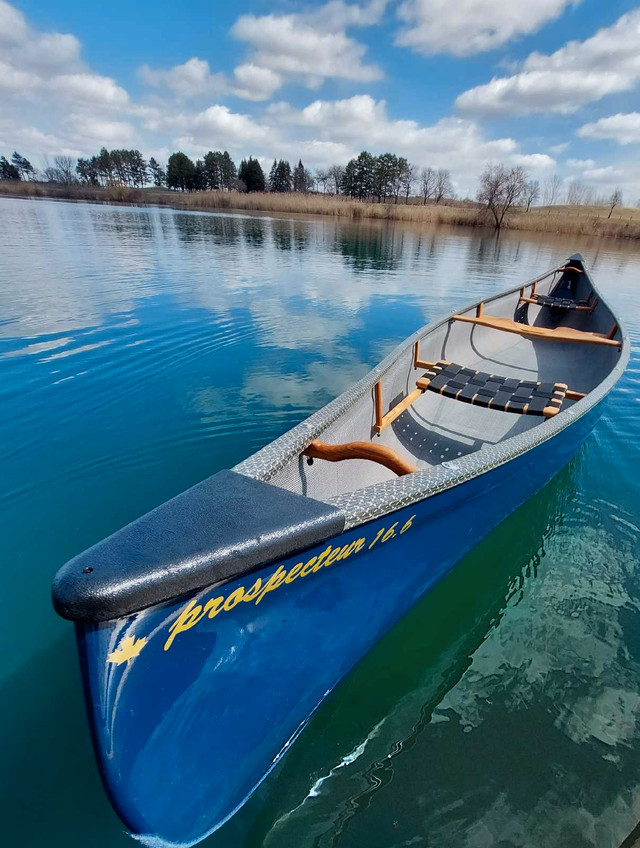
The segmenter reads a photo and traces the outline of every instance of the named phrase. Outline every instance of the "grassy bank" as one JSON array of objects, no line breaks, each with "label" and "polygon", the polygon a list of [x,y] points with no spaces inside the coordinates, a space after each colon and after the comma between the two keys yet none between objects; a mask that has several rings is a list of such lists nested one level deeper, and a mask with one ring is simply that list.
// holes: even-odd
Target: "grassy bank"
[{"label": "grassy bank", "polygon": [[[475,227],[492,227],[484,210],[476,205],[450,201],[445,204],[424,206],[420,203],[398,204],[364,203],[332,196],[293,193],[287,194],[268,193],[252,194],[212,191],[185,193],[153,188],[138,189],[81,185],[67,186],[22,182],[0,182],[0,194],[10,196],[45,197],[81,201],[146,205],[162,205],[193,210],[251,211],[290,214],[328,215],[351,220],[370,219],[402,221],[428,225],[461,225]],[[582,206],[552,206],[512,211],[505,223],[505,229],[633,239],[640,239],[640,210],[624,208],[615,209],[610,219],[606,208]]]}]

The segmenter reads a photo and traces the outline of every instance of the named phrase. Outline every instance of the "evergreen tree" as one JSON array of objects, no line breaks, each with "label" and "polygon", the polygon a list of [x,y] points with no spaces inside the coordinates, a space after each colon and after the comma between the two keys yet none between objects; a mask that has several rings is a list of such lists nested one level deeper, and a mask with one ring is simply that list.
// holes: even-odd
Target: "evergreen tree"
[{"label": "evergreen tree", "polygon": [[220,160],[221,176],[222,188],[228,191],[232,189],[238,177],[238,172],[235,164],[227,151],[224,151]]},{"label": "evergreen tree", "polygon": [[195,164],[195,169],[192,186],[190,187],[194,190],[205,190],[207,187],[207,172],[203,160],[197,160]]},{"label": "evergreen tree", "polygon": [[356,159],[351,159],[342,171],[340,178],[339,190],[344,195],[348,197],[355,197],[356,171]]},{"label": "evergreen tree", "polygon": [[180,191],[192,190],[196,173],[196,169],[193,161],[182,152],[175,152],[169,158],[167,168],[166,182],[168,188],[182,190]]},{"label": "evergreen tree", "polygon": [[114,167],[111,154],[104,146],[97,156],[91,160],[95,159],[95,164],[102,184],[110,186],[114,184]]},{"label": "evergreen tree", "polygon": [[8,161],[5,156],[0,156],[0,180],[20,181],[21,177],[20,172],[17,167]]},{"label": "evergreen tree", "polygon": [[76,172],[81,182],[91,185],[99,185],[99,179],[98,170],[96,166],[96,158],[95,156],[90,159],[86,159],[78,158],[76,166]]},{"label": "evergreen tree", "polygon": [[344,193],[351,197],[363,200],[375,194],[376,182],[375,174],[377,158],[366,151],[362,151],[356,159],[351,159],[345,168],[342,181],[342,189]]},{"label": "evergreen tree", "polygon": [[268,181],[269,189],[272,191],[276,191],[277,179],[277,162],[275,157],[270,171]]},{"label": "evergreen tree", "polygon": [[11,158],[11,162],[18,171],[23,180],[33,179],[35,175],[35,170],[29,160],[22,156],[15,150]]},{"label": "evergreen tree", "polygon": [[164,169],[157,161],[154,157],[151,157],[148,165],[154,185],[154,186],[159,187],[164,186],[166,181],[166,174]]},{"label": "evergreen tree", "polygon": [[406,175],[409,170],[409,165],[407,159],[403,157],[399,157],[397,160],[397,166],[394,174],[393,187],[394,198],[397,205],[400,192],[403,188]]},{"label": "evergreen tree", "polygon": [[203,187],[212,190],[230,190],[237,175],[235,164],[229,155],[227,151],[209,151],[204,158],[204,179],[205,183]]},{"label": "evergreen tree", "polygon": [[273,191],[280,192],[289,192],[292,188],[292,179],[291,168],[289,162],[285,160],[281,160],[276,164],[274,160],[275,172],[272,166],[273,181],[270,174],[270,186]]},{"label": "evergreen tree", "polygon": [[264,173],[257,159],[250,156],[248,160],[243,160],[238,171],[238,177],[245,184],[247,192],[256,192],[265,190],[265,180]]},{"label": "evergreen tree", "polygon": [[222,153],[210,151],[204,156],[204,170],[205,188],[212,190],[218,190],[222,188],[222,180],[221,163]]},{"label": "evergreen tree", "polygon": [[373,181],[373,192],[377,197],[379,202],[384,202],[388,196],[393,194],[394,179],[398,168],[398,157],[390,153],[385,153],[375,158]]},{"label": "evergreen tree", "polygon": [[115,149],[110,151],[110,155],[115,182],[120,185],[127,185],[129,173],[126,158],[126,151]]},{"label": "evergreen tree", "polygon": [[306,192],[309,188],[309,175],[300,159],[298,164],[293,171],[293,191]]},{"label": "evergreen tree", "polygon": [[127,157],[128,161],[130,178],[132,183],[135,187],[142,187],[148,182],[148,166],[146,161],[139,150],[130,150]]}]

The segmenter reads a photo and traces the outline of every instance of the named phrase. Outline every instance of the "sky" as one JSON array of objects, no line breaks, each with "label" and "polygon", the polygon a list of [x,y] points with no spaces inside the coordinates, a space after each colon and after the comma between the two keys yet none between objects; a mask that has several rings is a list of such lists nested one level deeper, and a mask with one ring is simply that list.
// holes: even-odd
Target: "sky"
[{"label": "sky", "polygon": [[88,156],[103,146],[135,148],[164,162],[177,149],[197,159],[210,149],[227,149],[236,161],[253,154],[268,168],[274,157],[301,160],[311,169],[344,163],[363,149],[401,154],[420,167],[449,168],[458,196],[475,196],[479,175],[488,162],[522,166],[543,184],[552,174],[588,185],[601,195],[621,186],[628,206],[640,202],[640,4],[623,0],[378,0],[311,2],[300,0],[239,0],[235,3],[193,0],[171,5],[149,0],[113,0],[105,5],[78,0],[26,0],[12,4],[0,0],[0,155],[18,151],[40,167],[54,155]]}]

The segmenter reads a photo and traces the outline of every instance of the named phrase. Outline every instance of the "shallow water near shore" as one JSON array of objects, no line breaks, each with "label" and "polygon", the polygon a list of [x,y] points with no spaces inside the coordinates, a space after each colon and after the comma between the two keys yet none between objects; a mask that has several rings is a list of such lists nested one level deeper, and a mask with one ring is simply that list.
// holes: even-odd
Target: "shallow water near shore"
[{"label": "shallow water near shore", "polygon": [[340,393],[418,327],[456,308],[525,280],[580,250],[606,299],[627,324],[634,347],[629,367],[604,408],[602,420],[577,457],[543,490],[490,535],[372,651],[330,698],[273,773],[232,820],[202,844],[212,848],[339,848],[541,846],[618,846],[640,819],[640,356],[640,252],[631,244],[521,233],[502,236],[457,228],[428,231],[396,224],[223,215],[0,198],[0,524],[3,569],[0,728],[4,767],[0,779],[1,834],[8,846],[134,846],[107,802],[94,765],[82,702],[72,626],[57,618],[50,607],[50,580],[64,560],[201,479],[246,457]]}]

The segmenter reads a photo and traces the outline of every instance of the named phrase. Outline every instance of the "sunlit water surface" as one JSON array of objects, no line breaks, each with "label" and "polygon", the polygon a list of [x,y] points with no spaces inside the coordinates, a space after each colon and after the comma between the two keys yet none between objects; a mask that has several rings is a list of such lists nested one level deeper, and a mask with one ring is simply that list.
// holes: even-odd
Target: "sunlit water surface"
[{"label": "sunlit water surface", "polygon": [[204,477],[237,462],[310,414],[346,388],[417,327],[455,308],[529,278],[578,250],[584,253],[606,298],[626,321],[636,348],[626,374],[613,393],[595,432],[573,463],[475,550],[379,644],[327,702],[281,764],[240,812],[205,844],[211,848],[329,848],[544,846],[617,846],[640,819],[640,447],[636,422],[639,408],[640,261],[637,246],[526,234],[502,237],[462,230],[422,231],[398,226],[265,218],[0,199],[0,524],[3,570],[0,671],[1,841],[12,846],[119,848],[133,845],[106,799],[95,770],[82,703],[72,627],[55,616],[50,607],[49,582],[63,561]]}]

